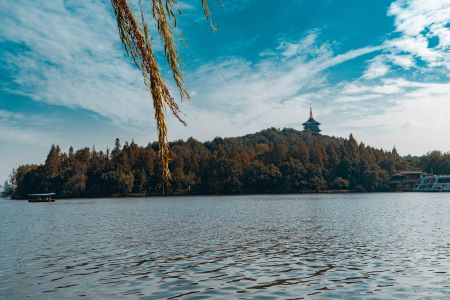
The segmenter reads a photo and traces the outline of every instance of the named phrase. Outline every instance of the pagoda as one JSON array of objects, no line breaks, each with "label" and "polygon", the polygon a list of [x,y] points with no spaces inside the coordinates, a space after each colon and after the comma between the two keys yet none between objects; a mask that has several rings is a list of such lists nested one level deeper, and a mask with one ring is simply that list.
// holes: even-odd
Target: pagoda
[{"label": "pagoda", "polygon": [[320,135],[321,130],[319,127],[320,123],[313,119],[312,107],[310,107],[310,116],[308,120],[304,123],[302,124],[304,128],[304,132],[309,132],[314,135]]}]

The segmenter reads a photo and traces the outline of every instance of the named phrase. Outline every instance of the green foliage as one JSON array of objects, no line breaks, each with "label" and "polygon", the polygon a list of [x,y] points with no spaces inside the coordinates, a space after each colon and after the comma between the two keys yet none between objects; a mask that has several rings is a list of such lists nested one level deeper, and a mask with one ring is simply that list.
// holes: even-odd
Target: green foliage
[{"label": "green foliage", "polygon": [[[54,192],[60,197],[93,197],[136,194],[228,194],[251,193],[289,193],[312,192],[328,190],[383,191],[388,190],[388,182],[391,175],[410,167],[408,163],[394,152],[387,152],[360,144],[351,136],[347,139],[313,135],[291,129],[280,130],[272,128],[257,133],[235,138],[218,138],[202,143],[191,138],[186,141],[174,141],[170,145],[173,156],[169,166],[172,176],[171,185],[163,190],[161,184],[163,177],[157,142],[142,148],[134,143],[121,145],[118,138],[112,151],[99,152],[95,149],[86,148],[75,151],[70,148],[68,153],[62,153],[58,146],[52,146],[44,165],[22,165],[12,174],[11,181],[12,195],[17,198],[24,198],[28,193]],[[444,169],[449,166],[448,154],[431,153],[429,157],[424,158],[422,164]]]},{"label": "green foliage", "polygon": [[450,152],[444,153],[437,151],[433,151],[428,153],[424,156],[419,159],[418,163],[419,167],[427,172],[438,174],[450,174]]}]

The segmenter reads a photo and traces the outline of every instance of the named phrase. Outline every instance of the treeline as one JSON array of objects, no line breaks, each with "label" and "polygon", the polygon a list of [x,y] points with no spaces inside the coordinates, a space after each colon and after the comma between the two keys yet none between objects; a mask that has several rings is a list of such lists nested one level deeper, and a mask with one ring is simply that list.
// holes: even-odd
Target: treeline
[{"label": "treeline", "polygon": [[414,157],[410,156],[404,157],[412,167],[413,166],[418,169],[420,169],[426,172],[438,175],[441,174],[450,174],[450,152],[445,153],[440,151],[432,151],[421,157]]},{"label": "treeline", "polygon": [[330,190],[373,191],[387,191],[390,175],[410,167],[409,163],[393,151],[372,148],[356,141],[352,135],[347,139],[313,135],[291,129],[280,130],[272,128],[257,133],[235,138],[219,138],[203,143],[191,138],[186,141],[178,141],[171,143],[173,158],[170,164],[172,179],[170,186],[164,189],[161,184],[161,170],[158,157],[158,147],[157,142],[142,148],[133,142],[122,145],[118,138],[112,151],[97,151],[94,147],[75,150],[71,148],[64,154],[58,146],[52,146],[44,165],[23,165],[12,172],[10,190],[13,197],[24,198],[31,193],[55,192],[58,197],[94,197],[137,194],[143,195],[162,194],[225,194],[254,193],[289,193],[312,192]]}]

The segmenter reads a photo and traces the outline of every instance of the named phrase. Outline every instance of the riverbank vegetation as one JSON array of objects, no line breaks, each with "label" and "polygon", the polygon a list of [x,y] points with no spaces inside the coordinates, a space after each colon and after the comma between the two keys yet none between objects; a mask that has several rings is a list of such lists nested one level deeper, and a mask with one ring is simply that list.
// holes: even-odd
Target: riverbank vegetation
[{"label": "riverbank vegetation", "polygon": [[12,197],[23,198],[29,193],[54,192],[60,197],[90,197],[165,194],[212,194],[293,193],[327,191],[387,191],[390,176],[399,171],[419,167],[420,162],[405,159],[399,156],[396,151],[384,151],[357,142],[352,135],[347,139],[324,136],[317,136],[291,129],[280,130],[272,128],[257,133],[235,138],[219,138],[203,143],[191,138],[186,141],[176,141],[169,144],[174,155],[169,165],[173,176],[169,187],[162,186],[163,178],[158,152],[158,142],[142,147],[133,142],[123,144],[117,139],[113,150],[97,151],[94,147],[75,150],[71,147],[66,154],[57,146],[52,146],[44,164],[40,165],[23,165],[14,170],[10,181]]},{"label": "riverbank vegetation", "polygon": [[[442,174],[450,174],[450,152],[445,153],[440,151],[432,151],[421,157],[417,157],[413,158],[412,164],[418,168],[430,173],[439,175]],[[410,160],[410,157],[406,157],[407,160]]]}]

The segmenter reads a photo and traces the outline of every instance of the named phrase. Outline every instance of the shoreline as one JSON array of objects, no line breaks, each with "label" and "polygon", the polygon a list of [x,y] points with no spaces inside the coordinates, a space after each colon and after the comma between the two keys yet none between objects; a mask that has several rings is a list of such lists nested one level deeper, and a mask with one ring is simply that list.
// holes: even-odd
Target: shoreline
[{"label": "shoreline", "polygon": [[[54,200],[97,199],[122,199],[127,198],[131,199],[136,198],[136,199],[143,198],[152,198],[181,197],[209,197],[214,196],[218,197],[237,196],[259,196],[268,195],[277,196],[300,195],[306,195],[349,194],[391,194],[414,193],[411,191],[388,191],[368,192],[364,192],[345,190],[332,190],[328,191],[311,192],[313,191],[297,193],[250,193],[228,194],[155,194],[137,195],[133,194],[123,195],[97,196],[85,196],[63,197],[55,197]],[[6,200],[25,201],[29,198],[19,199],[7,197],[0,197]]]}]

